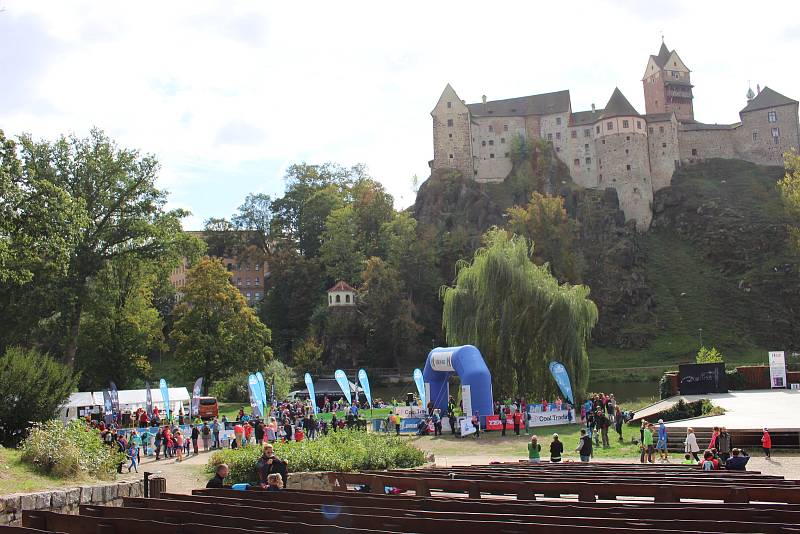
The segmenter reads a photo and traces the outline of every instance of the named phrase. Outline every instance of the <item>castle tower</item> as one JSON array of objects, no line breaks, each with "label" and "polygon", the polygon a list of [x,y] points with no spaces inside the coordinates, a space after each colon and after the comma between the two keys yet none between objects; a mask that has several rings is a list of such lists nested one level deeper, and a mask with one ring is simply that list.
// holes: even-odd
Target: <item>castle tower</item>
[{"label": "castle tower", "polygon": [[470,114],[467,107],[448,83],[431,114],[433,122],[434,158],[432,164],[432,169],[452,168],[460,171],[465,178],[472,179],[474,174],[470,125]]},{"label": "castle tower", "polygon": [[645,99],[646,113],[651,114],[674,112],[680,122],[694,122],[692,85],[690,79],[690,71],[682,61],[675,50],[670,51],[663,42],[657,55],[651,55],[648,61],[645,73],[642,79]]},{"label": "castle tower", "polygon": [[615,88],[614,92],[594,125],[595,131],[595,144],[598,166],[598,187],[603,188],[613,188],[617,191],[620,207],[625,212],[626,220],[635,219],[639,231],[648,229],[652,218],[651,204],[653,199],[653,194],[648,147],[648,137],[646,121],[635,109],[619,89]]}]

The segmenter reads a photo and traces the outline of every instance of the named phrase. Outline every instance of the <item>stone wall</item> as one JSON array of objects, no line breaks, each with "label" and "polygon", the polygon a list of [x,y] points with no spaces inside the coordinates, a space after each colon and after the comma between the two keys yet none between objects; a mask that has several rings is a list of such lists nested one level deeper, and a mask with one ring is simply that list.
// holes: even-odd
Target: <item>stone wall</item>
[{"label": "stone wall", "polygon": [[471,126],[475,172],[475,181],[482,182],[503,181],[511,171],[513,166],[509,153],[512,138],[517,135],[525,136],[526,130],[524,117],[479,117],[473,119]]},{"label": "stone wall", "polygon": [[143,497],[143,481],[128,481],[92,486],[56,489],[33,493],[13,494],[0,496],[0,526],[10,525],[21,526],[22,510],[44,510],[64,513],[77,514],[81,504],[89,504],[115,506],[120,506],[124,497]]},{"label": "stone wall", "polygon": [[735,148],[735,129],[697,129],[695,130],[681,130],[678,137],[679,143],[680,161],[694,163],[710,158],[734,159],[738,157]]},{"label": "stone wall", "polygon": [[[754,111],[741,114],[742,126],[737,129],[735,139],[740,158],[755,163],[767,165],[783,165],[783,153],[792,149],[797,149],[800,144],[800,134],[798,126],[798,104],[793,104]],[[777,128],[779,134],[777,144],[772,133],[773,128]],[[769,122],[769,112],[775,112],[775,122]]]},{"label": "stone wall", "polygon": [[670,185],[673,173],[680,160],[678,137],[678,124],[674,115],[670,115],[670,119],[656,122],[648,122],[648,132],[649,152],[652,182],[653,191],[655,192]]},{"label": "stone wall", "polygon": [[460,171],[464,177],[473,178],[473,169],[472,148],[469,111],[449,85],[448,85],[431,114],[433,119],[433,129],[434,151],[433,169],[451,168]]},{"label": "stone wall", "polygon": [[294,489],[318,491],[334,491],[334,487],[328,479],[327,472],[303,472],[301,473],[290,473],[287,489]]}]

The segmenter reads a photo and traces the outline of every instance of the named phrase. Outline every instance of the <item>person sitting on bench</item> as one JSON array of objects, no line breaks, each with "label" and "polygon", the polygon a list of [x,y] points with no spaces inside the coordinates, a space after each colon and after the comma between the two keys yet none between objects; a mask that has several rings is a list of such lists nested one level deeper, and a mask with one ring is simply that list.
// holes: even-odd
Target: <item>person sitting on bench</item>
[{"label": "person sitting on bench", "polygon": [[215,476],[207,482],[206,488],[225,488],[224,479],[228,476],[229,472],[229,468],[226,464],[222,463],[217,466]]},{"label": "person sitting on bench", "polygon": [[737,470],[746,471],[746,465],[750,458],[745,451],[735,447],[732,451],[732,455],[725,464],[725,469],[730,470]]}]

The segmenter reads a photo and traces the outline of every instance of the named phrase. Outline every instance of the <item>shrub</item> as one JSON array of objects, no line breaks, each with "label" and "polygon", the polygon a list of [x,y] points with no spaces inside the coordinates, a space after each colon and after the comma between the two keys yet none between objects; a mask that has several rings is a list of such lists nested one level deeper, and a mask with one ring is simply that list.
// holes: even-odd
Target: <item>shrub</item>
[{"label": "shrub", "polygon": [[[407,468],[419,466],[425,462],[424,453],[398,437],[360,431],[342,430],[317,439],[275,444],[275,454],[288,462],[289,472],[374,470],[394,468]],[[261,454],[260,447],[246,447],[242,449],[228,449],[216,452],[209,461],[207,468],[212,473],[218,464],[225,463],[230,467],[230,481],[233,483],[258,481],[256,464]]]},{"label": "shrub", "polygon": [[717,349],[713,347],[709,349],[703,346],[699,350],[696,357],[696,363],[719,363],[723,362],[723,356]]},{"label": "shrub", "polygon": [[707,415],[721,415],[726,412],[723,408],[713,405],[710,400],[704,399],[688,403],[681,399],[677,403],[667,410],[665,410],[657,416],[665,421],[670,421],[679,420]]},{"label": "shrub", "polygon": [[744,376],[736,369],[726,371],[727,379],[727,385],[729,390],[742,390],[746,389],[746,380]]},{"label": "shrub", "polygon": [[98,430],[89,428],[81,421],[73,421],[65,426],[60,421],[52,420],[45,423],[36,425],[21,445],[21,460],[32,465],[42,472],[64,478],[73,478],[86,475],[107,479],[115,477],[116,467],[125,458],[122,454],[102,443]]},{"label": "shrub", "polygon": [[0,443],[13,446],[22,439],[24,431],[30,426],[30,422],[42,422],[53,418],[59,408],[68,398],[70,393],[77,385],[78,377],[66,366],[34,350],[28,350],[18,347],[10,347],[0,358]]}]

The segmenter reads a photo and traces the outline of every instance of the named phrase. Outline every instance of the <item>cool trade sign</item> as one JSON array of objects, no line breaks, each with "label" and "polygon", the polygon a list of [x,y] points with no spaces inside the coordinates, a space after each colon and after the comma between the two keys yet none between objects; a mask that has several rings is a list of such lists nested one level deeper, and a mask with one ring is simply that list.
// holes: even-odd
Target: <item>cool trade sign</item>
[{"label": "cool trade sign", "polygon": [[557,410],[553,411],[531,411],[530,414],[529,427],[538,427],[543,426],[567,424],[571,423],[569,413],[567,410]]}]

